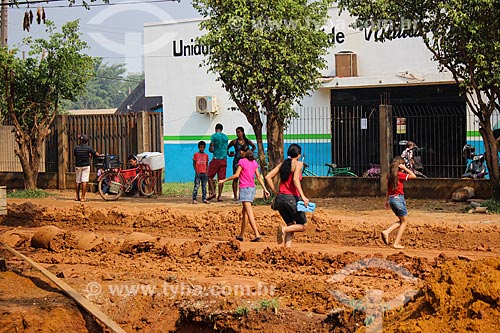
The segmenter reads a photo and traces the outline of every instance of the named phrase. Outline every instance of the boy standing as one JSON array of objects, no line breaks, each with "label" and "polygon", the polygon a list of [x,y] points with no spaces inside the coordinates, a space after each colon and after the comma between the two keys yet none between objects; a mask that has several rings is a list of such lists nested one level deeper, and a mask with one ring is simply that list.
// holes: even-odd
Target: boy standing
[{"label": "boy standing", "polygon": [[218,184],[218,190],[216,194],[216,190],[214,180],[215,175],[217,175],[219,181],[226,178],[227,154],[228,139],[227,135],[222,132],[223,128],[222,124],[218,123],[215,127],[215,133],[211,135],[211,140],[209,150],[213,154],[213,158],[210,162],[209,167],[207,174],[208,174],[209,182],[208,181],[210,196],[206,199],[211,200],[217,196],[217,201],[222,201],[221,196],[223,188],[223,184]]},{"label": "boy standing", "polygon": [[208,179],[207,173],[208,167],[208,155],[204,151],[206,147],[206,143],[203,141],[198,141],[198,147],[199,151],[194,154],[193,159],[193,165],[195,172],[194,187],[192,197],[193,201],[192,202],[193,204],[197,204],[197,200],[196,200],[200,183],[201,181],[202,189],[202,203],[208,203],[206,196],[207,192],[206,186]]}]

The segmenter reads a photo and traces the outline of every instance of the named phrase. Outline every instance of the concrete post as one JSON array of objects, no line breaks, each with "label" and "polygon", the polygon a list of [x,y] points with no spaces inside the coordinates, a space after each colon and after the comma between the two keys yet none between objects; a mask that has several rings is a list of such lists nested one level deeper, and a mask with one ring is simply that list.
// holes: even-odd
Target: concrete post
[{"label": "concrete post", "polygon": [[393,157],[393,140],[392,117],[392,105],[388,105],[384,103],[379,106],[379,130],[380,152],[380,162],[381,166],[380,179],[380,191],[381,195],[385,195],[387,190],[387,176],[390,163]]}]

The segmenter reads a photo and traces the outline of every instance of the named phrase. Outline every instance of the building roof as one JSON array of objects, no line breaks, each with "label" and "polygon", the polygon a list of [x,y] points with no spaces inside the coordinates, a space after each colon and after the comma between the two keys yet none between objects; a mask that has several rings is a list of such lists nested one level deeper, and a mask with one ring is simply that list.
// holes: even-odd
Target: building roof
[{"label": "building roof", "polygon": [[117,110],[118,109],[112,108],[114,109],[88,109],[72,110],[68,110],[64,111],[71,115],[81,115],[110,114],[115,114]]},{"label": "building roof", "polygon": [[162,97],[155,96],[151,97],[145,97],[145,79],[142,82],[138,84],[136,88],[132,91],[117,109],[117,114],[133,113],[137,112],[146,111],[152,111],[160,109],[162,106]]}]

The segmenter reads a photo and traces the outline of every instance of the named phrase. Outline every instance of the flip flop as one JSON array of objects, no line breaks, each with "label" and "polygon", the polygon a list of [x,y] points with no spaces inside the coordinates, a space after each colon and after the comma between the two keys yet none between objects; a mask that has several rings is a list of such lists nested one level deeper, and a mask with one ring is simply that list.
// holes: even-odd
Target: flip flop
[{"label": "flip flop", "polygon": [[262,242],[261,237],[257,237],[253,239],[249,242],[261,242],[261,240]]},{"label": "flip flop", "polygon": [[243,237],[236,236],[236,239],[241,242],[243,242],[244,238],[243,240]]},{"label": "flip flop", "polygon": [[383,242],[387,245],[389,245],[389,243],[387,235],[386,235],[382,232],[381,231],[381,235]]},{"label": "flip flop", "polygon": [[214,194],[209,196],[205,199],[207,199],[209,201],[215,198],[217,196]]}]

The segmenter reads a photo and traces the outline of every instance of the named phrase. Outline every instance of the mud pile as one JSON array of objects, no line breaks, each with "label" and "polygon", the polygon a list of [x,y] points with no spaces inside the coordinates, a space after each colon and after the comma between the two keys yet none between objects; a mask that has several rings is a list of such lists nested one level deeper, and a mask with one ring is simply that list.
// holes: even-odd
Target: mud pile
[{"label": "mud pile", "polygon": [[500,258],[475,261],[466,261],[457,259],[446,262],[431,272],[430,276],[425,280],[425,284],[421,291],[414,299],[404,307],[403,311],[390,314],[384,319],[384,332],[466,332],[498,332],[500,325]]}]

